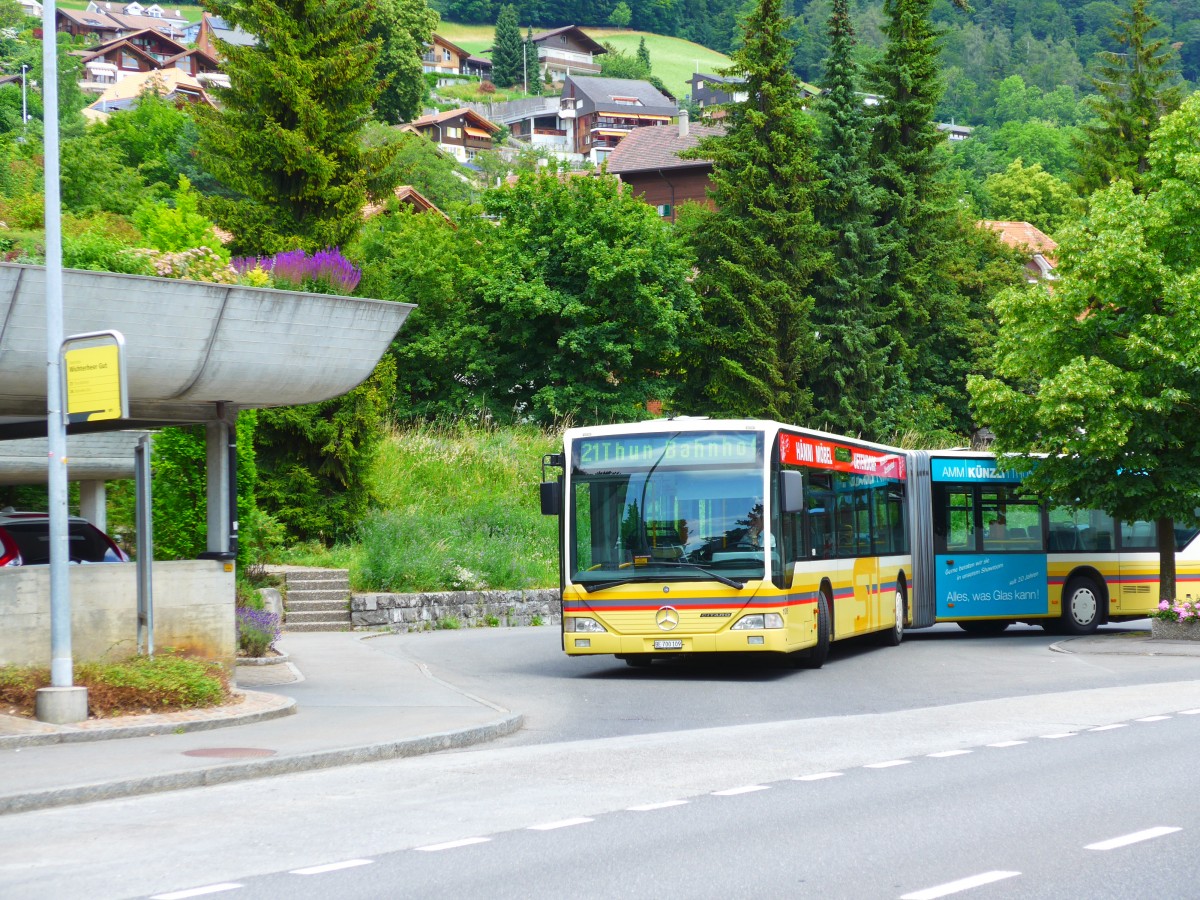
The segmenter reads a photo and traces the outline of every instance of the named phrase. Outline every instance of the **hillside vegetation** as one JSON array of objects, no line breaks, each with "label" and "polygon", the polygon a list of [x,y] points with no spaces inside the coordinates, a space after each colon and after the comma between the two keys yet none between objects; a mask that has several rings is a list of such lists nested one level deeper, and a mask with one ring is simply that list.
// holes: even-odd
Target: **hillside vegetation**
[{"label": "hillside vegetation", "polygon": [[415,425],[392,431],[382,446],[369,478],[378,506],[365,520],[356,542],[338,544],[328,551],[314,546],[287,554],[288,563],[347,566],[354,590],[408,592],[445,590],[545,588],[557,585],[557,520],[541,516],[538,490],[541,457],[561,448],[561,435],[526,426],[474,428],[463,425]]}]

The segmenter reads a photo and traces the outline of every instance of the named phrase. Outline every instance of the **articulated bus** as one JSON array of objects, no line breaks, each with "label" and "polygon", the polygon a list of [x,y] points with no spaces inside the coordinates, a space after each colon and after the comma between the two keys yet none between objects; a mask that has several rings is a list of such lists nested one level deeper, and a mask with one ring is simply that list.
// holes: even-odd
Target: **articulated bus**
[{"label": "articulated bus", "polygon": [[[543,459],[542,510],[560,517],[560,565],[564,651],[570,655],[609,654],[637,667],[670,655],[724,652],[786,654],[799,666],[817,668],[826,660],[831,641],[874,632],[885,646],[900,643],[908,612],[911,572],[908,452],[769,421],[674,418],[635,424],[568,429],[562,452]],[[561,466],[561,477],[548,479],[546,469]]]},{"label": "articulated bus", "polygon": [[[1116,521],[1102,511],[1049,507],[1022,490],[1019,476],[998,470],[993,454],[964,451],[925,451],[910,453],[913,524],[913,627],[953,621],[970,633],[997,634],[1014,622],[1038,623],[1051,632],[1078,635],[1093,632],[1099,624],[1143,618],[1156,609],[1159,599],[1159,562],[1156,523]],[[1200,541],[1196,527],[1175,527],[1178,595],[1200,588]]]}]

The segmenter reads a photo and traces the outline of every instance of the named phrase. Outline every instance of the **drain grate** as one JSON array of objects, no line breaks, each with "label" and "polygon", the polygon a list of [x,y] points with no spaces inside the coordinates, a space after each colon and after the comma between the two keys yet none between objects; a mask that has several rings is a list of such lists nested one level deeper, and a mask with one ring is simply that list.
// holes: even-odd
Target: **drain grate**
[{"label": "drain grate", "polygon": [[275,755],[276,751],[268,749],[250,748],[208,748],[184,751],[183,755],[195,757],[238,758],[266,757]]}]

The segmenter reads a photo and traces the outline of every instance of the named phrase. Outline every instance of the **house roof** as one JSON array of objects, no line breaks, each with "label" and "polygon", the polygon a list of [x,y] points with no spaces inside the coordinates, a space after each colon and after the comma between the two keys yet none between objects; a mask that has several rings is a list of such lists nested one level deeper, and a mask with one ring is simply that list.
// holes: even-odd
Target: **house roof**
[{"label": "house roof", "polygon": [[[574,85],[574,95],[585,102],[580,112],[586,113],[595,110],[604,112],[637,111],[674,116],[677,112],[676,104],[647,81],[641,80],[585,76],[567,75],[564,82],[563,97],[567,96],[570,86]],[[639,102],[635,106],[615,101],[614,97],[631,98]]]},{"label": "house roof", "polygon": [[1055,252],[1058,246],[1056,242],[1043,232],[1028,222],[1012,221],[982,220],[977,224],[995,231],[999,236],[1001,241],[1009,247],[1044,256],[1053,264]]},{"label": "house roof", "polygon": [[719,136],[725,133],[725,128],[691,124],[686,135],[681,136],[679,127],[667,126],[638,128],[627,134],[607,158],[607,171],[612,174],[630,174],[638,172],[711,166],[711,162],[701,159],[680,159],[678,153],[695,147],[702,138]]},{"label": "house roof", "polygon": [[[395,197],[399,203],[410,206],[417,212],[436,212],[453,225],[448,215],[426,198],[414,187],[407,185],[402,185],[395,188],[394,193]],[[366,205],[362,211],[363,219],[369,219],[384,211],[387,206],[385,201]]]},{"label": "house roof", "polygon": [[185,42],[176,39],[155,29],[149,28],[143,28],[135,31],[126,32],[119,37],[109,39],[89,49],[89,52],[102,52],[110,47],[125,41],[131,41],[135,38],[145,35],[149,36],[174,47],[177,54],[188,50]]},{"label": "house roof", "polygon": [[146,89],[155,89],[161,96],[168,97],[181,93],[197,96],[202,102],[211,102],[202,84],[194,77],[177,68],[169,68],[131,74],[109,87],[90,107],[101,112],[111,109],[130,108]]},{"label": "house roof", "polygon": [[442,45],[456,53],[462,58],[466,58],[470,56],[469,52],[441,36],[436,33],[431,33],[431,42]]},{"label": "house roof", "polygon": [[586,34],[582,29],[574,25],[570,25],[534,34],[531,40],[535,45],[543,42],[552,37],[567,34],[594,54],[601,54],[607,52],[606,48]]},{"label": "house roof", "polygon": [[726,76],[714,74],[697,72],[693,74],[690,80],[692,82],[702,81],[716,84],[729,85],[744,85],[747,79],[743,76],[733,75]]},{"label": "house roof", "polygon": [[462,116],[493,134],[500,131],[501,127],[492,122],[470,108],[461,107],[456,109],[424,116],[413,121],[411,125],[418,129],[424,126],[441,123]]}]

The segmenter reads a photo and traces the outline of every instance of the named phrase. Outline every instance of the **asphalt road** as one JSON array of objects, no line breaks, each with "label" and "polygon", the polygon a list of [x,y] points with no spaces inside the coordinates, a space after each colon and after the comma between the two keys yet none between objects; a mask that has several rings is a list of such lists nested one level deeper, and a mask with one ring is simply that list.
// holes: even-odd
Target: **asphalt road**
[{"label": "asphalt road", "polygon": [[[442,631],[377,639],[372,647],[422,660],[451,683],[525,713],[526,727],[500,744],[510,746],[817,717],[881,713],[1000,698],[1195,678],[1200,668],[1196,659],[1089,655],[1051,652],[1050,646],[1063,640],[1036,627],[1014,626],[997,637],[970,636],[952,624],[907,633],[899,648],[881,648],[867,638],[833,643],[830,659],[821,670],[798,670],[758,658],[704,662],[683,659],[657,662],[647,669],[632,668],[612,657],[568,657],[561,652],[558,628],[517,629],[498,641],[491,630]],[[1146,621],[1103,627],[1099,633],[1111,635],[1149,629]]]},{"label": "asphalt road", "polygon": [[908,638],[900,648],[844,647],[817,673],[747,663],[731,667],[675,663],[638,671],[611,660],[572,660],[560,655],[556,630],[450,632],[374,639],[392,652],[418,658],[448,682],[525,712],[531,727],[517,737],[467,750],[0,818],[0,897],[48,897],[415,897],[816,897],[1196,897],[1189,860],[1200,828],[1193,760],[1200,735],[1200,661],[1193,659],[1067,655],[1050,651],[1051,638],[1038,631],[976,639],[948,629]]}]

